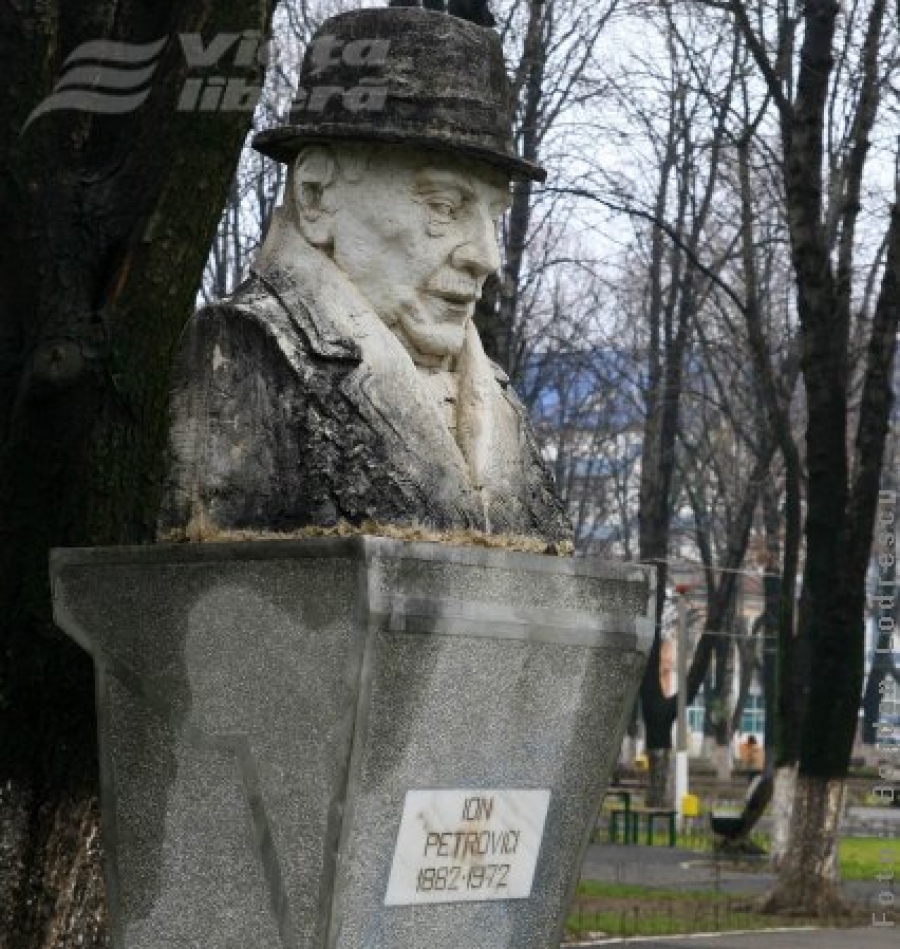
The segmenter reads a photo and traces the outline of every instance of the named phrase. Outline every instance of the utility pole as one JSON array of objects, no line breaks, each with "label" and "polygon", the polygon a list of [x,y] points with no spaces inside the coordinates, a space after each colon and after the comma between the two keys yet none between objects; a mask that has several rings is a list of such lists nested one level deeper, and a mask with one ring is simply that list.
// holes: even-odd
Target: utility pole
[{"label": "utility pole", "polygon": [[687,607],[686,596],[690,588],[687,584],[678,584],[675,588],[676,595],[677,621],[676,656],[677,700],[675,791],[675,805],[679,826],[683,826],[683,811],[684,797],[688,792],[689,767],[688,760],[687,697],[687,670],[688,666]]}]

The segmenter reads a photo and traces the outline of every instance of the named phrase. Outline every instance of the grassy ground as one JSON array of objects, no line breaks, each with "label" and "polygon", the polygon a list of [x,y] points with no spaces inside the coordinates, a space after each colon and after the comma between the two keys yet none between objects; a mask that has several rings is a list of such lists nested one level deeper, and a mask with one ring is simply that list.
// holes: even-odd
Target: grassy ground
[{"label": "grassy ground", "polygon": [[896,878],[900,867],[900,840],[881,838],[845,838],[839,842],[839,866],[842,879],[849,880],[878,880],[879,874]]},{"label": "grassy ground", "polygon": [[[817,925],[850,925],[859,921],[856,914],[836,920],[817,920],[758,913],[752,896],[711,891],[650,888],[638,885],[589,881],[582,881],[567,920],[567,935],[572,940],[590,938],[599,933],[620,937],[639,935],[646,936]],[[842,879],[872,881],[896,878],[900,859],[900,840],[869,837],[842,839],[839,845],[839,865]],[[701,830],[678,835],[677,843],[679,847],[709,856],[711,852],[711,837]],[[745,871],[769,871],[768,860],[750,861],[740,867]],[[754,834],[752,840],[764,849],[768,849],[768,840],[765,834]],[[654,846],[665,847],[668,843],[667,833],[655,835]]]},{"label": "grassy ground", "polygon": [[[590,938],[603,934],[611,936],[658,935],[821,925],[824,921],[795,917],[781,917],[757,912],[750,898],[712,892],[654,889],[631,885],[582,881],[567,920],[567,938],[571,940]],[[850,926],[855,920],[845,918],[829,922]]]}]

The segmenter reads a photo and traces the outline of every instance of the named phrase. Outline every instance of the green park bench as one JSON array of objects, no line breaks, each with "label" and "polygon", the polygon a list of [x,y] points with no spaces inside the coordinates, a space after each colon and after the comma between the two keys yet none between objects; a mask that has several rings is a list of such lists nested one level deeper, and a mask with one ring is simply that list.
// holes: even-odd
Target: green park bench
[{"label": "green park bench", "polygon": [[643,807],[634,807],[630,809],[631,841],[635,845],[639,843],[641,822],[643,818],[646,834],[646,844],[649,846],[653,845],[653,837],[655,826],[660,821],[668,830],[668,845],[674,848],[676,844],[676,813],[675,809]]},{"label": "green park bench", "polygon": [[658,822],[668,827],[669,846],[674,847],[676,842],[675,810],[664,808],[632,807],[631,794],[627,789],[611,788],[606,795],[604,801],[609,798],[617,798],[621,803],[608,808],[609,828],[609,840],[613,843],[619,842],[621,820],[621,839],[624,844],[638,844],[640,840],[640,830],[642,819],[645,827],[647,845],[652,845],[654,831]]}]

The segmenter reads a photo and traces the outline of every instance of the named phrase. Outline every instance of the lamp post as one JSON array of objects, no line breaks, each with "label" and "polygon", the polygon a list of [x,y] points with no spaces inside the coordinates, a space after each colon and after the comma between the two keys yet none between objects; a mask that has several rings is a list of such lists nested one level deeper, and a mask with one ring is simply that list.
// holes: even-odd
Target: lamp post
[{"label": "lamp post", "polygon": [[689,766],[688,762],[687,692],[687,654],[688,650],[687,633],[687,609],[686,596],[690,589],[688,584],[679,584],[675,586],[677,615],[676,662],[677,690],[676,754],[675,785],[675,805],[679,826],[683,825],[684,796],[688,793]]}]

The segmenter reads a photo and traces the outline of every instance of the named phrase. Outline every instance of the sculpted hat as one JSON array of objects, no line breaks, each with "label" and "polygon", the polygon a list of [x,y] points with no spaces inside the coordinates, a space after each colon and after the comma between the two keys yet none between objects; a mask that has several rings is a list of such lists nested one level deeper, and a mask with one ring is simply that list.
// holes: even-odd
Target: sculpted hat
[{"label": "sculpted hat", "polygon": [[416,145],[466,154],[507,170],[512,177],[543,181],[547,175],[543,168],[516,156],[511,129],[511,99],[500,39],[495,30],[444,12],[400,6],[349,12],[329,19],[319,28],[304,55],[299,87],[287,126],[265,130],[254,136],[253,148],[281,162],[290,162],[302,146],[315,142],[357,140]]}]

